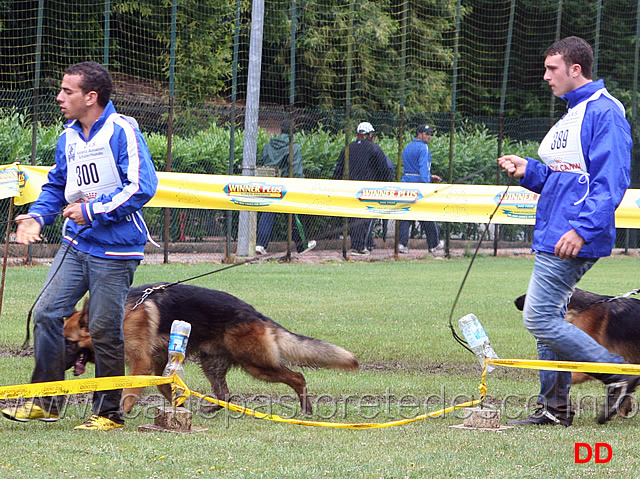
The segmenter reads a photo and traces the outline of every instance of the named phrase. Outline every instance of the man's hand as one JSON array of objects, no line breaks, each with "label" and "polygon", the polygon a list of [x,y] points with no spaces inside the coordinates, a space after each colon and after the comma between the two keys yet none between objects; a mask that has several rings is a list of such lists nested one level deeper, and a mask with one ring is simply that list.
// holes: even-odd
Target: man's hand
[{"label": "man's hand", "polygon": [[81,207],[81,203],[74,203],[66,206],[62,213],[63,217],[68,218],[75,222],[76,224],[81,225],[85,225],[87,224],[84,218]]},{"label": "man's hand", "polygon": [[39,222],[31,216],[27,214],[21,214],[16,217],[15,221],[17,224],[16,241],[21,244],[30,244],[36,241],[41,241],[40,231],[41,233],[41,226]]},{"label": "man's hand", "polygon": [[562,259],[576,258],[580,250],[584,246],[585,240],[574,230],[572,229],[564,234],[555,245],[555,249],[554,251],[555,255]]},{"label": "man's hand", "polygon": [[431,175],[431,181],[436,183],[440,183],[442,180],[442,178],[440,176],[436,175]]},{"label": "man's hand", "polygon": [[500,157],[497,161],[499,165],[507,172],[510,177],[520,178],[524,177],[526,171],[527,163],[528,163],[526,159],[515,155],[508,155]]}]

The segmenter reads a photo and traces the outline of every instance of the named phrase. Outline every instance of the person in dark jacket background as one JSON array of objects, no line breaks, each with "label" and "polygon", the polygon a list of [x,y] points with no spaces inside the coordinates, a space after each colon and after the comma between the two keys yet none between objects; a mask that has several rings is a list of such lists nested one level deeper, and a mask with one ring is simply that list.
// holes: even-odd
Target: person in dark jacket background
[{"label": "person in dark jacket background", "polygon": [[[370,122],[361,122],[357,128],[357,137],[355,141],[349,144],[349,171],[348,178],[345,178],[345,153],[346,147],[342,150],[334,170],[333,179],[339,179],[370,181],[392,181],[392,177],[386,157],[380,146],[375,143],[375,131]],[[351,246],[353,255],[364,255],[369,254],[367,246],[373,223],[373,219],[365,218],[352,218],[350,222]]]},{"label": "person in dark jacket background", "polygon": [[[289,177],[290,137],[290,120],[282,120],[281,125],[281,133],[270,140],[265,145],[257,162],[259,166],[277,167],[277,173],[282,177]],[[256,247],[256,254],[266,254],[271,237],[276,214],[272,212],[261,212],[258,224]],[[292,238],[296,245],[297,253],[311,251],[317,245],[315,240],[307,241],[303,226],[298,215],[294,215]],[[300,145],[293,141],[293,178],[304,178],[302,158]]]}]

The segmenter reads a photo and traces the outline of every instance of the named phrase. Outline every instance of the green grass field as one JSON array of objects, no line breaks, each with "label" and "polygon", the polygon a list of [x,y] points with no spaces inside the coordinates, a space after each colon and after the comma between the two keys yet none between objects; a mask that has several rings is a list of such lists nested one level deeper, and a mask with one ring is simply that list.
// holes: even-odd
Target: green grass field
[{"label": "green grass field", "polygon": [[[462,423],[462,411],[397,427],[366,430],[306,427],[255,419],[232,412],[201,414],[197,400],[186,403],[194,411],[193,424],[207,430],[188,434],[137,432],[138,425],[153,423],[154,406],[160,404],[155,389],[147,388],[144,402],[133,409],[124,430],[103,433],[71,431],[89,415],[86,397],[72,397],[65,418],[53,424],[0,421],[0,477],[59,478],[247,477],[339,478],[580,477],[639,477],[640,455],[634,438],[640,418],[617,419],[602,427],[595,420],[604,389],[593,381],[573,388],[572,395],[579,408],[573,427],[519,428],[496,432],[449,428]],[[243,266],[195,280],[193,284],[226,291],[248,302],[290,330],[339,344],[358,356],[362,369],[356,373],[303,369],[314,408],[313,420],[350,423],[384,422],[412,417],[477,397],[482,372],[475,357],[454,342],[447,324],[451,307],[469,262],[469,258],[446,260],[336,263],[313,265],[263,263]],[[500,358],[536,358],[535,342],[523,325],[512,300],[525,292],[533,262],[531,257],[498,258],[482,257],[476,259],[454,314],[454,321],[472,311],[481,320]],[[8,268],[0,328],[0,365],[3,385],[28,383],[34,359],[16,354],[25,337],[26,315],[43,283],[47,266]],[[502,421],[525,414],[538,392],[537,372],[501,367],[487,376],[488,404],[500,409]],[[288,386],[259,382],[241,371],[231,371],[227,381],[238,402],[263,411],[300,419],[299,406]],[[620,256],[599,261],[578,286],[602,294],[619,294],[635,288],[640,258]],[[177,281],[221,267],[213,264],[183,265],[140,265],[135,280],[136,285],[157,281]],[[576,443],[609,443],[614,455],[609,463],[574,464],[574,448]],[[191,390],[208,393],[208,383],[195,363],[187,363],[185,379]],[[94,374],[89,367],[85,378]]]}]

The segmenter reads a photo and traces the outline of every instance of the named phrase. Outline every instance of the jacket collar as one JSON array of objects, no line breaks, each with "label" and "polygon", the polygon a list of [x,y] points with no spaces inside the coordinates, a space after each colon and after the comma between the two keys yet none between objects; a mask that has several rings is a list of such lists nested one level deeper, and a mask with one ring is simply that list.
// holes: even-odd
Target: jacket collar
[{"label": "jacket collar", "polygon": [[[101,115],[92,126],[90,132],[90,138],[84,140],[88,141],[95,133],[100,130],[110,115],[116,112],[115,108],[111,100],[110,100],[105,107],[105,108]],[[67,124],[67,128],[72,128],[81,133],[82,133],[82,128],[77,120],[73,120]]]},{"label": "jacket collar", "polygon": [[564,100],[569,108],[575,107],[576,105],[589,98],[597,91],[604,88],[604,80],[600,79],[595,81],[590,82],[566,94],[559,97]]}]

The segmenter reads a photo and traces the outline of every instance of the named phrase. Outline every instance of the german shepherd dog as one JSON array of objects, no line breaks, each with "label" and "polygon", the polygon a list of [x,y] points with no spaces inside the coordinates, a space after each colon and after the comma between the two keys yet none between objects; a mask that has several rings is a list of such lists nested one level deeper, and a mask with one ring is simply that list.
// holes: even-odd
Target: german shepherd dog
[{"label": "german shepherd dog", "polygon": [[[281,382],[290,386],[298,395],[303,413],[312,414],[312,407],[306,392],[306,381],[301,373],[290,370],[283,362],[299,365],[354,370],[358,369],[358,361],[352,353],[338,346],[316,339],[292,333],[256,310],[252,306],[228,293],[190,285],[178,284],[156,290],[134,309],[146,289],[168,284],[156,283],[130,289],[126,302],[123,326],[125,342],[125,356],[131,375],[162,375],[168,356],[168,341],[173,320],[178,319],[190,322],[192,327],[187,348],[187,356],[197,356],[203,372],[211,383],[213,394],[216,398],[227,401],[230,394],[225,377],[231,366],[238,366],[257,379],[269,382]],[[64,323],[67,369],[75,365],[74,375],[84,373],[86,361],[93,361],[93,348],[88,326],[88,301],[85,300],[82,311],[76,310]],[[143,387],[123,390],[123,410],[128,413],[142,392]],[[158,389],[171,402],[170,385],[162,385]]]},{"label": "german shepherd dog", "polygon": [[[588,334],[611,352],[621,355],[627,362],[635,364],[640,363],[640,300],[630,298],[601,295],[576,288],[568,304],[565,319]],[[576,385],[592,378],[588,373],[573,372],[572,377],[572,383]],[[514,301],[517,308],[522,311],[526,295],[522,295]]]}]

